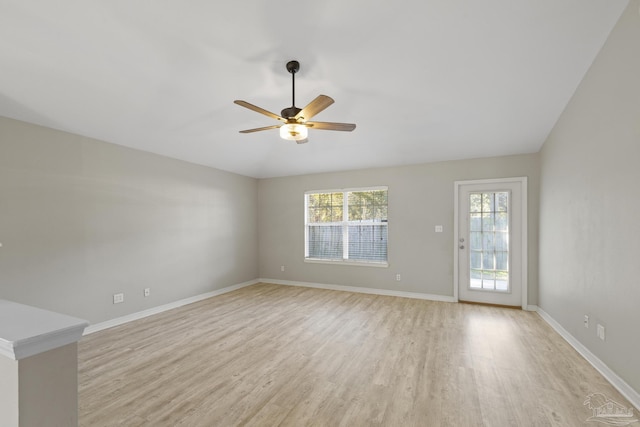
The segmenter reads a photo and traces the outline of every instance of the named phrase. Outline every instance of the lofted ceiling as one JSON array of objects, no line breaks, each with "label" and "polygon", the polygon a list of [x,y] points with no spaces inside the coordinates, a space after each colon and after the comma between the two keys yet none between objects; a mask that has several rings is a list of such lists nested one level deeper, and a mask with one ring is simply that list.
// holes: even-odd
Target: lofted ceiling
[{"label": "lofted ceiling", "polygon": [[[0,115],[257,178],[281,176],[534,152],[538,152],[629,0],[413,0],[401,1],[327,0],[314,2],[278,0],[214,1],[120,0],[0,1]],[[281,140],[277,130],[240,135],[239,130],[278,124],[273,120],[232,103],[238,98],[277,113],[291,105],[291,80],[284,64],[293,58],[302,64],[296,79],[296,105],[301,108],[321,93],[337,101],[313,120],[357,123],[354,132],[310,130],[308,145]]]}]

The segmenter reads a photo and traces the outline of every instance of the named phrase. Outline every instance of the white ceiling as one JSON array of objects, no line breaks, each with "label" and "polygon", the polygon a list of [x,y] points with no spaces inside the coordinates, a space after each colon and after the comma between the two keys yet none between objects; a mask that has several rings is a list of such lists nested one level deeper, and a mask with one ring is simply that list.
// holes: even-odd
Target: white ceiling
[{"label": "white ceiling", "polygon": [[[0,115],[254,177],[269,177],[534,152],[538,151],[629,0],[417,0],[397,1],[331,0],[317,1],[257,0],[235,1],[99,0],[18,1],[0,0]],[[310,130],[308,145],[281,140],[276,130],[241,135],[238,130],[278,124],[273,120],[232,103],[239,98],[277,113],[291,104],[291,79],[284,66],[289,59],[299,59],[302,68],[296,76],[296,105],[301,108],[321,93],[337,101],[313,120],[357,123],[353,133]]]}]

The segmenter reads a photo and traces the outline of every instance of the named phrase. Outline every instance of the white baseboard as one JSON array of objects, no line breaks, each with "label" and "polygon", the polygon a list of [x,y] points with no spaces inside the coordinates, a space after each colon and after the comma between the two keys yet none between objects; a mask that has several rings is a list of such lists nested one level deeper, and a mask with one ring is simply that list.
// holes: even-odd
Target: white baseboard
[{"label": "white baseboard", "polygon": [[351,292],[411,298],[447,302],[456,302],[453,297],[429,294],[370,288],[325,284],[269,279],[261,278],[227,287],[206,293],[187,298],[127,315],[88,326],[84,331],[84,335],[88,335],[102,330],[117,326],[186,305],[262,282],[284,285],[317,288],[330,290],[347,291]]},{"label": "white baseboard", "polygon": [[84,335],[86,335],[143,318],[196,302],[232,291],[259,283],[258,279],[230,286],[213,291],[180,300],[131,314],[102,322],[88,326],[84,331]]},{"label": "white baseboard", "polygon": [[536,305],[529,305],[526,307],[526,311],[530,311],[537,312],[538,310],[538,306]]},{"label": "white baseboard", "polygon": [[350,286],[336,285],[305,282],[260,278],[259,281],[264,283],[268,283],[291,286],[295,286],[315,288],[342,291],[389,296],[393,296],[417,299],[447,302],[458,302],[451,296],[447,296],[432,294],[418,293],[414,292],[398,291],[383,289],[369,288]]},{"label": "white baseboard", "polygon": [[596,356],[592,352],[565,329],[552,317],[542,309],[538,307],[537,312],[543,320],[544,320],[559,334],[600,373],[637,409],[640,408],[640,393],[634,389],[621,378]]}]

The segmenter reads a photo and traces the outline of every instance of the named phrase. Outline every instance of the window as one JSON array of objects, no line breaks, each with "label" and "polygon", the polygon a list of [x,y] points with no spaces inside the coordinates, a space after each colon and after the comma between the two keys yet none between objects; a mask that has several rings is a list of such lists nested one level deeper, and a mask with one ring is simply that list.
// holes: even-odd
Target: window
[{"label": "window", "polygon": [[305,259],[318,261],[368,263],[387,266],[387,237],[388,233],[387,210],[387,187],[382,187],[335,191],[309,192],[305,193]]}]

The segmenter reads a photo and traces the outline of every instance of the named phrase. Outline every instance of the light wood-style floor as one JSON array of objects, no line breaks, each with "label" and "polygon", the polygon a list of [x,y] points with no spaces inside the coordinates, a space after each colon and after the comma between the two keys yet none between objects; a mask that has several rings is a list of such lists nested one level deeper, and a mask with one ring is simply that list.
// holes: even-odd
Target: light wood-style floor
[{"label": "light wood-style floor", "polygon": [[307,426],[584,426],[591,412],[583,403],[589,393],[597,392],[630,407],[628,402],[535,313],[517,310],[266,284],[259,284],[84,337],[79,344],[79,412],[81,426]]}]

